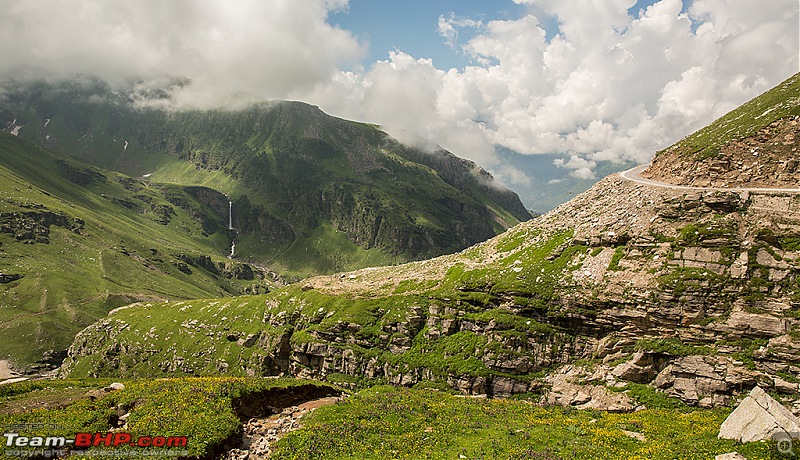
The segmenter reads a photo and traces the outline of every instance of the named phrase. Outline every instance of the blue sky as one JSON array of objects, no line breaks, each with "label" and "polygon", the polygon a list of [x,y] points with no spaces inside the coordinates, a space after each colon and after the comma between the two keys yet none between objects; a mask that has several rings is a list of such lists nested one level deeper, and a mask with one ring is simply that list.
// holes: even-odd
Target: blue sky
[{"label": "blue sky", "polygon": [[[474,63],[466,54],[450,47],[438,32],[439,17],[453,15],[458,18],[466,18],[488,22],[494,20],[516,20],[531,12],[538,13],[539,18],[549,37],[558,32],[558,23],[555,18],[545,15],[531,7],[518,4],[510,0],[410,0],[406,1],[392,0],[350,0],[348,8],[331,13],[328,23],[352,32],[368,46],[368,53],[360,63],[366,67],[379,60],[388,60],[389,51],[398,50],[417,57],[432,59],[435,66],[442,69],[461,68]],[[636,4],[627,11],[634,16],[658,0],[638,0]],[[476,34],[466,29],[459,36],[459,42],[463,44]],[[684,11],[688,6],[688,1],[684,6]]]},{"label": "blue sky", "polygon": [[362,64],[368,65],[378,60],[387,60],[389,51],[396,49],[417,57],[432,59],[435,65],[440,68],[463,67],[471,62],[463,53],[455,52],[445,41],[438,31],[439,16],[452,14],[456,16],[487,21],[498,19],[502,20],[517,19],[525,13],[525,7],[508,0],[503,1],[479,0],[436,0],[432,1],[416,0],[403,1],[393,0],[350,0],[348,10],[331,14],[329,22],[351,31],[369,45],[369,51]]}]

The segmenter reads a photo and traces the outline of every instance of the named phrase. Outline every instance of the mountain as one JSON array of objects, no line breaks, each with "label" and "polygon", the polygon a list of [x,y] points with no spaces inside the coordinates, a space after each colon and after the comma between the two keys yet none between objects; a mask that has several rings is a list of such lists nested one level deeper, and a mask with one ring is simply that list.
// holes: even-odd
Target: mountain
[{"label": "mountain", "polygon": [[799,156],[796,137],[800,136],[800,118],[797,107],[800,103],[800,79],[795,76],[743,106],[731,112],[707,127],[685,138],[673,146],[658,153],[643,176],[674,184],[719,187],[773,187],[796,188],[800,183]]},{"label": "mountain", "polygon": [[495,184],[491,176],[476,165],[439,148],[429,152],[402,145],[372,125],[347,121],[326,115],[316,107],[297,102],[272,102],[234,110],[170,110],[157,108],[163,101],[159,92],[116,92],[98,82],[22,85],[5,89],[0,109],[0,125],[24,138],[90,164],[155,182],[208,187],[230,196],[237,258],[267,265],[280,272],[303,276],[413,260],[454,252],[489,238],[531,216],[514,193]]},{"label": "mountain", "polygon": [[67,347],[77,332],[115,308],[140,300],[162,301],[264,292],[277,280],[256,267],[224,258],[231,236],[226,224],[228,203],[223,194],[208,188],[158,184],[83,164],[71,158],[54,153],[10,134],[0,133],[0,335],[0,357],[12,359],[18,368],[39,368],[61,363]]},{"label": "mountain", "polygon": [[[770,388],[791,404],[800,392],[800,216],[797,212],[800,194],[796,191],[686,187],[649,181],[628,173],[610,175],[585,192],[537,220],[525,222],[492,239],[455,254],[402,265],[313,278],[265,295],[227,301],[141,302],[95,323],[76,337],[62,371],[63,375],[148,377],[170,375],[290,375],[317,378],[356,387],[383,382],[409,386],[422,382],[467,393],[497,396],[531,392],[543,394],[543,401],[581,407],[634,410],[626,395],[612,391],[627,382],[650,385],[689,404],[707,407],[730,404],[734,396],[759,384]],[[749,128],[723,142],[723,147],[776,122],[790,124],[799,115],[797,74],[777,88],[741,107],[739,124]],[[701,156],[681,156],[683,168],[714,159]],[[723,117],[706,130],[720,129],[729,117]],[[151,333],[144,337],[134,332],[148,327]],[[796,136],[788,152],[800,145]]]}]

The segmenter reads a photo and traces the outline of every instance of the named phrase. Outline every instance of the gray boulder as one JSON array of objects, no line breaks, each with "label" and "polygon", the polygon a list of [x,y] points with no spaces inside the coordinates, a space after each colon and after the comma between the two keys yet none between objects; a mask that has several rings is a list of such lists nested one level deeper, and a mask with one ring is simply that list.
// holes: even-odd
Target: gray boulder
[{"label": "gray boulder", "polygon": [[750,393],[728,417],[721,426],[718,438],[732,439],[742,442],[749,442],[781,438],[800,438],[800,420],[787,409],[756,385]]}]

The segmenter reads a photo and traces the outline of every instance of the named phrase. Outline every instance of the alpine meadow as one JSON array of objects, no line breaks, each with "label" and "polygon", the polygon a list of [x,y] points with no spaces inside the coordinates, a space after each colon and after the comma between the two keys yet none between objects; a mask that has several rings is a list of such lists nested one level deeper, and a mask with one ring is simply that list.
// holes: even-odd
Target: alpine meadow
[{"label": "alpine meadow", "polygon": [[407,2],[400,6],[360,0],[157,2],[33,0],[6,5],[0,20],[0,401],[0,458],[363,459],[794,459],[800,451],[800,56],[800,5],[791,0],[754,4],[745,0],[535,0]]}]

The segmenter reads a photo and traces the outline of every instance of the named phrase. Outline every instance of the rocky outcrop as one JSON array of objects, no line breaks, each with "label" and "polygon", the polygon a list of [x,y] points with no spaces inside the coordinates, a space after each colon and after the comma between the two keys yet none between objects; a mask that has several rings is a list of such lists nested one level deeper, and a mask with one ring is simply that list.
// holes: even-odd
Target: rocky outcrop
[{"label": "rocky outcrop", "polygon": [[670,395],[690,404],[705,407],[724,406],[730,403],[731,395],[741,392],[753,387],[759,383],[770,384],[770,379],[766,374],[748,369],[740,362],[718,357],[692,355],[676,359],[661,372],[652,383],[656,387]]},{"label": "rocky outcrop", "polygon": [[20,279],[25,275],[18,274],[14,274],[0,273],[0,284],[6,284]]},{"label": "rocky outcrop", "polygon": [[800,438],[800,420],[787,409],[757,386],[749,394],[726,419],[721,426],[718,438],[732,439],[745,443],[749,442],[791,439]]},{"label": "rocky outcrop", "polygon": [[711,151],[705,154],[703,159],[698,161],[684,161],[691,154],[679,148],[668,149],[655,157],[651,165],[641,176],[676,185],[688,185],[701,187],[754,188],[797,188],[800,184],[800,160],[797,155],[800,144],[800,118],[793,116],[772,122],[754,135],[728,143],[715,152]]},{"label": "rocky outcrop", "polygon": [[627,361],[616,366],[612,371],[612,375],[620,380],[638,383],[650,383],[665,366],[669,359],[668,355],[638,351],[632,356],[631,360]]},{"label": "rocky outcrop", "polygon": [[78,233],[84,228],[84,222],[80,219],[72,218],[63,213],[58,213],[47,210],[43,205],[28,205],[34,209],[30,211],[20,211],[0,213],[0,232],[11,235],[18,241],[29,244],[40,243],[48,244],[50,240],[50,227],[54,225]]},{"label": "rocky outcrop", "polygon": [[608,369],[602,367],[590,372],[583,368],[574,366],[566,366],[543,379],[551,388],[542,399],[542,404],[568,406],[584,409],[602,410],[612,412],[631,412],[639,405],[626,394],[618,391],[613,393],[606,384],[615,384],[613,378],[607,373]]}]

